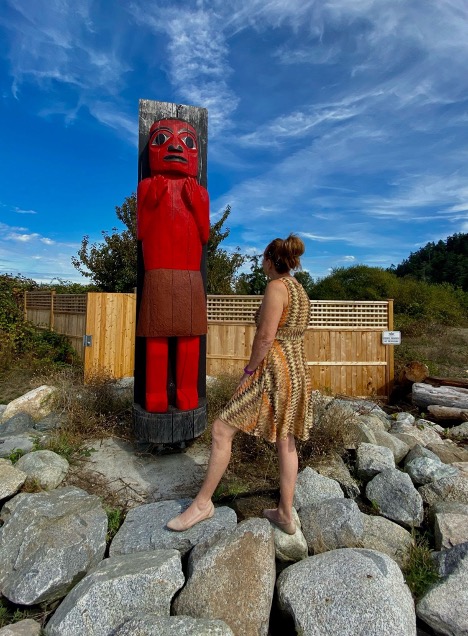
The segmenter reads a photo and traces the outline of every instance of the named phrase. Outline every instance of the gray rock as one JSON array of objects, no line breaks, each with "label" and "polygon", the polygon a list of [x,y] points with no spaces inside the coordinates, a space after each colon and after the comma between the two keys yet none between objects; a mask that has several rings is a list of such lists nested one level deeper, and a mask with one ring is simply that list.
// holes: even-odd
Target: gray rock
[{"label": "gray rock", "polygon": [[359,419],[363,423],[375,433],[377,431],[388,431],[391,426],[391,422],[387,418],[385,413],[383,419],[381,416],[371,413],[369,414],[361,415]]},{"label": "gray rock", "polygon": [[225,531],[205,542],[197,545],[190,555],[189,559],[187,583],[173,604],[173,614],[178,615],[187,615],[199,618],[214,618],[223,620],[232,630],[234,634],[266,636],[268,632],[269,618],[275,582],[275,550],[273,536],[269,522],[263,519],[252,518],[242,522],[233,530]]},{"label": "gray rock", "polygon": [[113,632],[113,636],[156,636],[196,636],[234,636],[232,630],[222,620],[198,619],[187,616],[175,616],[165,617],[152,614],[147,614],[129,620],[121,627],[117,631]]},{"label": "gray rock", "polygon": [[358,476],[363,479],[370,479],[387,468],[395,468],[395,462],[393,452],[388,448],[365,443],[361,443],[357,448],[356,461],[356,467]]},{"label": "gray rock", "polygon": [[352,476],[341,456],[336,453],[314,461],[313,469],[321,475],[334,480],[340,485],[346,497],[353,499],[360,495],[360,490],[359,485]]},{"label": "gray rock", "polygon": [[[430,426],[426,424],[421,423],[417,425],[409,425],[401,422],[397,422],[391,427],[389,432],[408,444],[412,449],[417,443],[426,446],[429,444],[440,444],[444,442],[439,433]],[[423,422],[421,419],[417,422]]]},{"label": "gray rock", "polygon": [[35,429],[42,432],[53,430],[60,428],[64,424],[65,418],[61,415],[57,413],[50,413],[50,414],[36,422],[34,425]]},{"label": "gray rock", "polygon": [[405,466],[413,460],[417,458],[426,457],[432,459],[436,461],[440,461],[439,457],[434,453],[430,450],[424,446],[420,444],[416,444],[408,453],[405,458],[403,462]]},{"label": "gray rock", "polygon": [[310,467],[307,467],[299,473],[296,484],[293,505],[299,513],[302,506],[310,505],[328,499],[344,497],[343,491],[337,481],[328,478],[321,475]]},{"label": "gray rock", "polygon": [[458,447],[452,440],[445,440],[443,444],[428,444],[427,448],[437,455],[443,463],[463,462],[468,461],[468,449]]},{"label": "gray rock", "polygon": [[413,600],[410,592],[396,563],[388,556],[373,550],[357,549],[341,549],[310,557],[289,567],[279,575],[277,586],[280,607],[293,618],[297,633],[306,636],[412,636],[416,636],[416,624]]},{"label": "gray rock", "polygon": [[41,625],[33,619],[26,619],[20,621],[13,624],[8,625],[0,629],[0,636],[40,636],[41,630]]},{"label": "gray rock", "polygon": [[435,515],[439,513],[444,513],[464,515],[468,515],[468,505],[452,501],[436,501],[433,505],[429,506],[426,512],[426,516],[428,524],[433,525],[435,521]]},{"label": "gray rock", "polygon": [[407,455],[410,450],[410,446],[403,441],[394,436],[387,432],[383,431],[375,431],[374,434],[377,445],[382,446],[389,448],[392,452],[394,456],[395,462],[398,463]]},{"label": "gray rock", "polygon": [[103,557],[106,545],[107,517],[99,498],[75,487],[67,487],[48,492],[17,495],[3,506],[1,516],[4,523],[0,533],[0,589],[5,597],[17,604],[30,605],[62,598],[89,570],[100,562]]},{"label": "gray rock", "polygon": [[153,549],[176,549],[183,555],[189,552],[196,544],[212,536],[221,530],[235,528],[237,524],[237,517],[235,511],[228,507],[216,507],[214,517],[197,524],[185,532],[175,532],[168,529],[166,525],[169,520],[183,511],[193,500],[186,499],[182,500],[171,500],[143,505],[129,511],[124,522],[115,536],[110,547],[110,556],[145,551]]},{"label": "gray rock", "polygon": [[332,404],[338,406],[352,415],[356,414],[360,416],[367,415],[371,415],[379,417],[384,422],[388,421],[388,417],[381,407],[377,404],[369,400],[361,399],[352,399],[350,400],[338,398],[333,400]]},{"label": "gray rock", "polygon": [[317,554],[329,550],[348,547],[359,547],[361,538],[364,530],[363,517],[356,503],[349,499],[340,498],[326,500],[301,508],[299,515],[301,521],[303,533],[307,542],[309,553]]},{"label": "gray rock", "polygon": [[403,566],[406,555],[413,542],[411,534],[399,525],[383,517],[371,515],[363,515],[364,521],[364,531],[360,541],[363,548],[375,550],[384,553],[394,560],[401,568]]},{"label": "gray rock", "polygon": [[433,459],[429,457],[417,457],[405,465],[405,470],[410,476],[413,482],[418,485],[422,485],[430,483],[446,477],[453,477],[459,474],[459,470],[449,465],[442,463],[439,458]]},{"label": "gray rock", "polygon": [[452,548],[433,553],[433,557],[438,569],[439,576],[444,578],[448,576],[457,569],[463,559],[468,556],[468,542],[456,545]]},{"label": "gray rock", "polygon": [[415,422],[415,418],[412,414],[405,412],[400,412],[402,413],[397,413],[395,419],[396,422],[406,424],[412,426]]},{"label": "gray rock", "polygon": [[452,477],[446,477],[425,485],[419,487],[418,491],[425,503],[432,505],[439,501],[453,501],[468,505],[468,478],[464,473],[460,473],[456,476]]},{"label": "gray rock", "polygon": [[371,480],[366,487],[366,495],[369,500],[376,504],[381,514],[386,517],[401,524],[409,527],[420,526],[423,520],[423,501],[420,495],[413,485],[410,476],[396,469],[386,469]]},{"label": "gray rock", "polygon": [[52,617],[46,628],[46,635],[51,636],[61,636],[76,634],[91,636],[110,636],[127,620],[141,613],[150,613],[169,617],[171,599],[184,583],[180,554],[175,550],[157,550],[149,552],[112,557],[104,560],[77,585],[63,601]]},{"label": "gray rock", "polygon": [[447,513],[437,513],[435,516],[434,528],[436,550],[446,549],[451,548],[458,544],[468,542],[468,518],[465,514]]},{"label": "gray rock", "polygon": [[67,460],[56,453],[48,450],[38,450],[40,451],[31,452],[19,459],[17,463],[17,467],[28,475],[28,477],[38,483],[43,490],[52,490],[58,486],[64,479],[69,469],[69,464]]},{"label": "gray rock", "polygon": [[18,492],[18,491],[25,482],[27,475],[12,464],[11,460],[0,459],[0,500],[10,497]]},{"label": "gray rock", "polygon": [[383,431],[374,431],[358,418],[353,419],[355,420],[350,420],[348,425],[349,431],[348,435],[345,441],[345,447],[349,450],[355,449],[361,443],[377,444],[376,437],[376,433]]},{"label": "gray rock", "polygon": [[273,531],[276,559],[283,563],[287,563],[296,562],[308,556],[308,548],[306,540],[301,530],[301,522],[295,508],[293,508],[293,517],[296,524],[296,533],[292,535],[287,534],[273,524],[270,524]]},{"label": "gray rock", "polygon": [[3,421],[7,421],[11,417],[16,414],[22,412],[28,413],[36,420],[40,419],[52,412],[52,398],[57,389],[51,386],[43,385],[30,391],[9,403],[3,414]]},{"label": "gray rock", "polygon": [[30,433],[34,428],[34,419],[27,413],[21,412],[14,415],[0,425],[0,438],[15,436],[23,434],[27,432]]},{"label": "gray rock", "polygon": [[3,415],[7,407],[7,405],[5,404],[0,404],[0,424],[2,421]]},{"label": "gray rock", "polygon": [[416,607],[417,615],[438,633],[456,636],[468,635],[468,606],[467,599],[468,579],[468,556],[465,556],[460,562],[458,566],[446,579],[432,587],[429,591],[419,602]]},{"label": "gray rock", "polygon": [[462,424],[446,429],[446,435],[452,439],[459,440],[468,440],[468,422],[463,422]]},{"label": "gray rock", "polygon": [[19,436],[13,436],[2,439],[0,439],[0,458],[6,458],[14,452],[19,450],[24,453],[28,453],[32,450],[34,446],[33,439],[29,436],[17,435]]}]

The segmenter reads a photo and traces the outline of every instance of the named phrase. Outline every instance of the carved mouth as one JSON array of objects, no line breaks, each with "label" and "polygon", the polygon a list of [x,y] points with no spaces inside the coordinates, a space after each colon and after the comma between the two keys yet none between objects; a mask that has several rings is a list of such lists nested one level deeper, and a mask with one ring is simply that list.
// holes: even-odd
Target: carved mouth
[{"label": "carved mouth", "polygon": [[184,157],[176,155],[166,155],[168,156],[164,157],[164,161],[173,161],[177,162],[188,163],[187,159],[184,158]]}]

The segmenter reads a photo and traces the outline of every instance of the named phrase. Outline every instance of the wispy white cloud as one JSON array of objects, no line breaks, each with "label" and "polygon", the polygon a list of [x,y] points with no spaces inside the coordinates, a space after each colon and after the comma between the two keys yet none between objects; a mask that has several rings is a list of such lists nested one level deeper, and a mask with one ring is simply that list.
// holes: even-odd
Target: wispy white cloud
[{"label": "wispy white cloud", "polygon": [[31,214],[33,215],[37,214],[37,211],[30,209],[27,210],[19,208],[20,207],[15,207],[14,210],[17,214]]}]

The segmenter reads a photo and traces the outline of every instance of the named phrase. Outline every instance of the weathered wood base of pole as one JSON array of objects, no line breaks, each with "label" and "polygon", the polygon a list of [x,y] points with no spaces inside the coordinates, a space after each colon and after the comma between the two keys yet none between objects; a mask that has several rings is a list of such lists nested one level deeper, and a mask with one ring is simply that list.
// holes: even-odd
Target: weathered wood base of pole
[{"label": "weathered wood base of pole", "polygon": [[182,411],[170,406],[167,413],[151,413],[146,411],[139,404],[133,403],[133,429],[136,440],[152,444],[183,447],[185,442],[191,441],[203,433],[207,425],[207,405],[206,398],[200,398],[197,409],[186,411]]}]

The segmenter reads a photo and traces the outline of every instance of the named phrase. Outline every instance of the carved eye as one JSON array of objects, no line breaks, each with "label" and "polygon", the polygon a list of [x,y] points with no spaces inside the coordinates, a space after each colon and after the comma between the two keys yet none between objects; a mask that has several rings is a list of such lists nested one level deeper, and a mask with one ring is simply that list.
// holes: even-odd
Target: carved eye
[{"label": "carved eye", "polygon": [[195,140],[190,136],[185,136],[187,137],[182,137],[182,140],[187,147],[187,148],[192,149],[196,149],[196,147]]},{"label": "carved eye", "polygon": [[153,138],[152,145],[156,145],[160,146],[164,144],[168,138],[170,137],[161,132],[160,132]]}]

